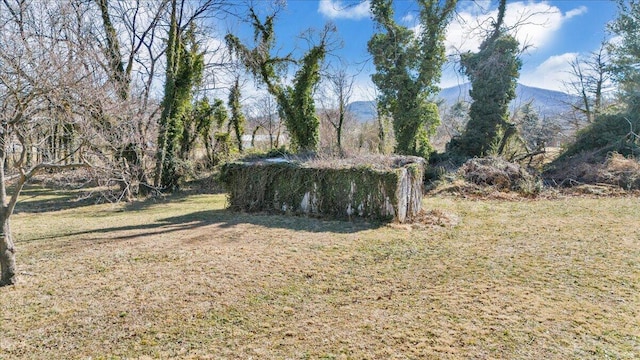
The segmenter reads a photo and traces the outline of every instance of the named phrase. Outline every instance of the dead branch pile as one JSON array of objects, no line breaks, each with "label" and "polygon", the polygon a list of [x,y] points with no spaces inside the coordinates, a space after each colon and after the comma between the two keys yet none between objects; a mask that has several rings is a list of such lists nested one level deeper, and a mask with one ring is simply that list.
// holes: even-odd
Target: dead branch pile
[{"label": "dead branch pile", "polygon": [[564,187],[569,187],[585,185],[603,185],[616,186],[626,190],[635,190],[640,189],[640,162],[633,158],[628,158],[618,153],[610,153],[604,160],[596,154],[585,152],[567,159],[550,170],[544,175],[554,183]]},{"label": "dead branch pile", "polygon": [[540,191],[541,187],[540,183],[536,177],[517,164],[512,163],[500,158],[493,157],[470,159],[459,168],[458,174],[471,183],[483,186],[491,186],[499,190],[509,190],[534,194]]}]

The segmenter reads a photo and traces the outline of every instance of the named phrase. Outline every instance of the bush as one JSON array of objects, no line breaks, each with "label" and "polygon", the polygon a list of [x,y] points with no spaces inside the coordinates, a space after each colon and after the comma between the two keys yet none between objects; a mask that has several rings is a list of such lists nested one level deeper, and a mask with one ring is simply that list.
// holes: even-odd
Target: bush
[{"label": "bush", "polygon": [[568,146],[558,159],[559,162],[576,155],[587,152],[596,152],[591,155],[600,156],[600,160],[605,159],[608,153],[616,152],[625,156],[636,156],[640,155],[639,139],[631,133],[638,133],[640,126],[640,116],[623,113],[617,114],[606,114],[599,116],[595,122],[578,132],[575,142]]}]

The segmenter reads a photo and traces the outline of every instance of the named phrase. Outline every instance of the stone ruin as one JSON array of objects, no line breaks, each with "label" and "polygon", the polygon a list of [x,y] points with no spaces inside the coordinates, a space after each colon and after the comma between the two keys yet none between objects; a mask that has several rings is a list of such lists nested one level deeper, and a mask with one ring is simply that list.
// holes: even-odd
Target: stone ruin
[{"label": "stone ruin", "polygon": [[425,161],[421,157],[399,156],[372,156],[348,159],[328,159],[287,157],[246,160],[227,163],[221,168],[221,179],[227,189],[229,208],[236,211],[280,213],[346,219],[357,217],[379,221],[390,221],[405,222],[420,212],[423,193],[423,180]]}]

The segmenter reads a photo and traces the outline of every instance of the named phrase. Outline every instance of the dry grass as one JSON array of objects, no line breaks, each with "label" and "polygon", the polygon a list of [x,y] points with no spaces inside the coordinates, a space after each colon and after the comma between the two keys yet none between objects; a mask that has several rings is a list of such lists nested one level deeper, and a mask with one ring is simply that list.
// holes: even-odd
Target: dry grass
[{"label": "dry grass", "polygon": [[[195,195],[163,202],[126,205],[90,205],[43,213],[21,212],[14,219],[13,228],[17,238],[20,284],[0,290],[0,359],[138,358],[235,359],[357,359],[492,358],[512,359],[635,358],[640,352],[640,229],[635,225],[640,217],[640,199],[628,197],[523,201],[471,200],[442,197],[424,199],[431,218],[458,220],[421,227],[403,227],[276,216],[235,214],[224,211],[224,195]],[[52,201],[43,194],[28,199],[32,210],[41,201]]]}]

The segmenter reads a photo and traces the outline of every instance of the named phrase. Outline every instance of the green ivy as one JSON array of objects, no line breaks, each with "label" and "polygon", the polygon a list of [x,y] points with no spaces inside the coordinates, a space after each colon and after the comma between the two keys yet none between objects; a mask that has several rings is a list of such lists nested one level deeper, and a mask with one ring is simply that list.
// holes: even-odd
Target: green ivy
[{"label": "green ivy", "polygon": [[436,105],[429,100],[438,93],[437,84],[441,75],[441,67],[446,60],[444,43],[446,28],[456,6],[457,0],[419,0],[421,33],[416,36],[413,30],[394,22],[393,2],[389,0],[372,0],[371,5],[374,20],[382,31],[375,34],[368,43],[368,48],[373,57],[376,73],[372,75],[372,80],[379,90],[378,103],[379,116],[391,115],[396,139],[396,152],[400,154],[421,156],[427,158],[433,150],[429,140],[440,121]]},{"label": "green ivy", "polygon": [[[289,56],[280,58],[271,55],[274,44],[274,26],[275,15],[269,16],[262,22],[252,8],[250,11],[250,15],[254,28],[254,37],[255,47],[251,49],[241,42],[235,35],[227,34],[225,38],[229,48],[242,62],[247,70],[251,72],[257,80],[264,84],[277,101],[280,115],[291,135],[292,149],[299,151],[316,151],[319,140],[319,120],[316,114],[313,96],[313,91],[320,79],[320,65],[326,55],[326,35],[330,32],[336,30],[325,29],[325,35],[319,45],[312,47],[300,61],[296,61]],[[282,75],[291,63],[297,63],[301,64],[293,80],[292,86],[284,86]]]},{"label": "green ivy", "polygon": [[182,175],[180,168],[184,162],[180,155],[182,141],[185,134],[184,121],[192,109],[193,90],[201,81],[204,68],[204,53],[200,51],[195,36],[195,28],[193,24],[183,33],[177,23],[177,14],[176,3],[174,0],[172,7],[169,36],[166,53],[167,66],[161,116],[159,121],[158,152],[156,162],[156,168],[155,187],[170,190],[176,189]]},{"label": "green ivy", "polygon": [[515,98],[517,81],[522,63],[518,56],[520,51],[519,43],[513,36],[506,34],[506,30],[502,27],[502,23],[506,9],[506,0],[501,0],[499,8],[498,20],[494,25],[494,31],[481,45],[479,51],[475,53],[469,52],[461,55],[461,65],[465,74],[471,82],[470,96],[473,100],[470,109],[470,118],[461,137],[453,140],[450,144],[450,149],[470,157],[488,155],[492,150],[500,154],[511,136],[516,134],[514,125],[508,121],[508,104]]}]

